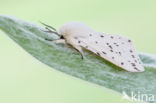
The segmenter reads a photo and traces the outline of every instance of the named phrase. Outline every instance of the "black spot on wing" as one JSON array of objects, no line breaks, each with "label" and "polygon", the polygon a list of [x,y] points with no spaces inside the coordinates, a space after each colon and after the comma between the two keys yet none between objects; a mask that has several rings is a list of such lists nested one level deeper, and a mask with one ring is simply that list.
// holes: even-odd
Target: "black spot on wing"
[{"label": "black spot on wing", "polygon": [[105,36],[101,35],[99,36],[102,38]]},{"label": "black spot on wing", "polygon": [[121,62],[121,65],[124,65],[124,62]]},{"label": "black spot on wing", "polygon": [[120,46],[116,43],[112,43],[116,46]]},{"label": "black spot on wing", "polygon": [[100,53],[99,52],[95,53],[100,56]]},{"label": "black spot on wing", "polygon": [[140,71],[137,67],[134,67],[135,70]]},{"label": "black spot on wing", "polygon": [[74,39],[78,39],[78,37],[74,37]]},{"label": "black spot on wing", "polygon": [[112,49],[112,46],[110,44],[109,47],[110,48]]},{"label": "black spot on wing", "polygon": [[111,36],[109,37],[112,39],[115,37]]},{"label": "black spot on wing", "polygon": [[131,63],[132,66],[136,66],[135,63]]},{"label": "black spot on wing", "polygon": [[113,50],[111,50],[109,51],[113,52]]},{"label": "black spot on wing", "polygon": [[132,58],[136,58],[134,57],[136,56],[132,55],[131,54]]},{"label": "black spot on wing", "polygon": [[102,51],[103,54],[108,54],[106,52]]},{"label": "black spot on wing", "polygon": [[130,50],[130,54],[131,53],[134,51]]},{"label": "black spot on wing", "polygon": [[121,39],[121,37],[120,37],[117,39]]},{"label": "black spot on wing", "polygon": [[89,46],[85,46],[86,50],[88,47]]},{"label": "black spot on wing", "polygon": [[136,62],[137,64],[137,60],[133,60]]},{"label": "black spot on wing", "polygon": [[78,41],[78,43],[81,43],[81,41]]},{"label": "black spot on wing", "polygon": [[121,52],[117,52],[121,55],[122,55]]},{"label": "black spot on wing", "polygon": [[132,42],[129,38],[128,42]]}]

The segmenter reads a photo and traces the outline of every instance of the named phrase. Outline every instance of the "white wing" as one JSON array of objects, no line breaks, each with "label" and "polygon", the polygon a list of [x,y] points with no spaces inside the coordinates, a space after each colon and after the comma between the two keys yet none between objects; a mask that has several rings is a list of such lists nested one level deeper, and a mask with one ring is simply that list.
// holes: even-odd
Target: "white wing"
[{"label": "white wing", "polygon": [[77,44],[78,45],[89,50],[105,59],[122,68],[128,71],[133,72],[140,72],[144,71],[144,67],[143,66],[136,50],[132,42],[129,38],[117,35],[108,34],[104,33],[102,33],[96,32],[98,33],[87,34],[88,36],[84,38],[76,38],[76,41],[75,41]]}]

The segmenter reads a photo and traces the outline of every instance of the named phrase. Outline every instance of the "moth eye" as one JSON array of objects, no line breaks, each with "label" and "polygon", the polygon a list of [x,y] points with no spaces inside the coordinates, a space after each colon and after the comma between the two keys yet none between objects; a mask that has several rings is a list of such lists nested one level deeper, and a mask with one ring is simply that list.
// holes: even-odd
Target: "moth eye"
[{"label": "moth eye", "polygon": [[61,34],[60,39],[64,39],[64,38]]}]

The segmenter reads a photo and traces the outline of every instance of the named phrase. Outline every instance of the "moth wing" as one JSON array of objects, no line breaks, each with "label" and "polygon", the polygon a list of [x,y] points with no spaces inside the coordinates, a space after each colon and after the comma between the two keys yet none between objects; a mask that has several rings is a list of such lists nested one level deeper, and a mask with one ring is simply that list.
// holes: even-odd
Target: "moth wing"
[{"label": "moth wing", "polygon": [[133,72],[140,72],[144,71],[144,68],[133,43],[129,38],[122,36],[109,34],[103,33],[96,32],[98,33],[90,34],[88,34],[88,36],[84,38],[77,38],[76,42],[78,43],[76,44],[96,54],[105,59],[122,68],[128,71]]}]

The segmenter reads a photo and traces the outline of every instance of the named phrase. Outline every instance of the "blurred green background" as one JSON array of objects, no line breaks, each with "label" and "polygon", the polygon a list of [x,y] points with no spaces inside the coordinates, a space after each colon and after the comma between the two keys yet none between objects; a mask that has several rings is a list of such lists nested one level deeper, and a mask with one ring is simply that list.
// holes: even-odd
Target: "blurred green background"
[{"label": "blurred green background", "polygon": [[[156,12],[156,0],[32,0],[0,0],[0,14],[10,15],[31,22],[38,23],[38,21],[42,21],[57,28],[66,22],[75,21],[79,21],[83,22],[87,24],[91,27],[98,31],[129,36],[134,42],[138,51],[140,51],[155,54],[156,52]],[[105,103],[106,101],[112,103],[129,103],[122,99],[121,95],[117,93],[107,89],[84,81],[67,75],[63,73],[57,71],[43,64],[36,60],[27,53],[16,44],[4,34],[5,33],[0,32],[0,103]]]}]

